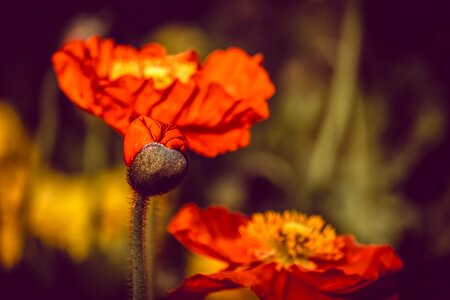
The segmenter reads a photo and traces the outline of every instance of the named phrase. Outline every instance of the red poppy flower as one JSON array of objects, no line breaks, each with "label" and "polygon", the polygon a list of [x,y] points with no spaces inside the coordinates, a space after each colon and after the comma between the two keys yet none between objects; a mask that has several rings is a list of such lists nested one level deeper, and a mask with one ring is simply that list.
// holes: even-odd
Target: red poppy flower
[{"label": "red poppy flower", "polygon": [[245,146],[249,143],[249,128],[254,123],[268,118],[269,114],[267,100],[274,94],[274,87],[265,69],[261,65],[262,55],[249,56],[243,49],[236,48],[214,51],[201,66],[197,55],[193,50],[175,55],[168,55],[162,46],[155,44],[147,44],[139,50],[127,45],[116,45],[112,39],[103,39],[93,37],[85,41],[74,41],[66,43],[52,58],[54,67],[60,87],[70,99],[83,109],[101,118],[120,133],[124,134],[132,121],[141,116],[146,116],[164,123],[176,125],[185,136],[192,150],[202,155],[210,157]]},{"label": "red poppy flower", "polygon": [[185,246],[194,253],[220,260],[228,264],[227,268],[217,273],[208,275],[198,274],[186,279],[182,286],[169,293],[169,299],[202,299],[210,292],[241,287],[250,287],[260,298],[266,300],[307,299],[396,299],[394,274],[403,267],[402,261],[388,245],[358,245],[350,235],[337,235],[332,227],[326,224],[320,216],[306,216],[294,211],[287,211],[282,214],[270,212],[256,214],[249,218],[240,214],[230,212],[224,208],[212,207],[202,210],[195,205],[189,204],[182,208],[169,224],[168,230]]}]

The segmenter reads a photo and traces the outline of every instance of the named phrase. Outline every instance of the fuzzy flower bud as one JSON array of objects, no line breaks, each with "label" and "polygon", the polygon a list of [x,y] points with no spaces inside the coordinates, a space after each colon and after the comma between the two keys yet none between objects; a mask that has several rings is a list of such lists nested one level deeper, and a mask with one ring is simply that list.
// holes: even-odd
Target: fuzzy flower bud
[{"label": "fuzzy flower bud", "polygon": [[129,184],[136,192],[145,197],[165,193],[176,187],[186,175],[188,167],[188,163],[185,154],[187,143],[185,137],[175,126],[160,122],[144,116],[142,116],[133,121],[126,132],[124,143],[124,159],[128,169],[127,175]]}]

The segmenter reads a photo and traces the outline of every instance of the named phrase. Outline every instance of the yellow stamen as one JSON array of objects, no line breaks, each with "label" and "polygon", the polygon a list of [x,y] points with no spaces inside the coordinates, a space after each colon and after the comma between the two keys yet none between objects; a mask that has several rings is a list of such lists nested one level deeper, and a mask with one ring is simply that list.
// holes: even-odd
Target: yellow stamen
[{"label": "yellow stamen", "polygon": [[168,56],[163,58],[148,58],[140,60],[117,60],[113,61],[109,77],[110,80],[114,80],[120,77],[128,75],[138,78],[153,79],[155,89],[164,89],[171,85],[176,79],[186,84],[197,69],[197,63],[188,61],[179,61],[176,56]]},{"label": "yellow stamen", "polygon": [[240,232],[244,240],[248,241],[250,246],[249,250],[256,258],[264,260],[277,262],[281,266],[286,267],[296,264],[308,269],[316,269],[316,261],[338,260],[342,258],[343,254],[341,250],[343,246],[342,240],[338,238],[334,229],[331,225],[327,225],[321,216],[314,215],[309,216],[293,211],[286,211],[282,214],[271,211],[254,214],[248,224],[240,228]]}]

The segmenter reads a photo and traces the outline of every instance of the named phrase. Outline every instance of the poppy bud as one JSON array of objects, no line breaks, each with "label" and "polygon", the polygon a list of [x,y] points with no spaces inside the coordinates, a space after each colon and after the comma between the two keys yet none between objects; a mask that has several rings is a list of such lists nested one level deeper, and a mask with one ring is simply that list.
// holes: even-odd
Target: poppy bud
[{"label": "poppy bud", "polygon": [[127,130],[125,135],[124,148],[124,157],[128,170],[127,176],[130,186],[143,197],[165,193],[176,187],[182,180],[187,173],[188,163],[184,154],[186,147],[186,139],[176,127],[171,125],[154,120],[148,117],[141,116],[133,122]]},{"label": "poppy bud", "polygon": [[177,150],[170,149],[159,143],[154,142],[143,147],[136,156],[128,170],[127,174],[129,183],[135,191],[145,197],[153,195],[162,194],[167,192],[178,186],[186,174],[188,168],[188,164],[184,155]]}]

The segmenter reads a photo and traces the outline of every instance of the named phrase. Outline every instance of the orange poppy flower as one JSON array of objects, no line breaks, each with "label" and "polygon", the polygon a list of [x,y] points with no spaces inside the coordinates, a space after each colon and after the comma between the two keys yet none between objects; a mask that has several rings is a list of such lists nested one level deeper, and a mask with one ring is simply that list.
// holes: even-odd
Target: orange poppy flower
[{"label": "orange poppy flower", "polygon": [[267,101],[273,94],[275,89],[265,69],[261,66],[262,55],[249,56],[243,49],[235,48],[214,51],[201,66],[197,55],[193,50],[174,55],[167,55],[165,49],[157,44],[148,44],[139,49],[126,45],[116,45],[112,39],[104,39],[93,37],[85,41],[78,40],[69,42],[53,55],[53,64],[60,87],[71,100],[84,110],[101,118],[120,133],[124,134],[132,121],[141,116],[146,116],[164,123],[176,125],[185,136],[192,150],[202,155],[210,157],[248,145],[250,137],[249,129],[253,123],[269,118]]},{"label": "orange poppy flower", "polygon": [[208,275],[198,274],[187,278],[182,286],[169,293],[169,299],[202,299],[210,292],[241,287],[249,287],[263,300],[315,299],[322,300],[339,299],[396,299],[394,274],[403,267],[402,261],[388,245],[358,245],[350,235],[337,235],[334,229],[319,216],[306,216],[294,211],[287,211],[281,214],[273,212],[258,213],[249,218],[241,214],[230,212],[224,208],[212,207],[202,210],[193,204],[188,204],[172,219],[167,230],[192,252],[219,260],[228,264],[227,268],[217,273]]}]

